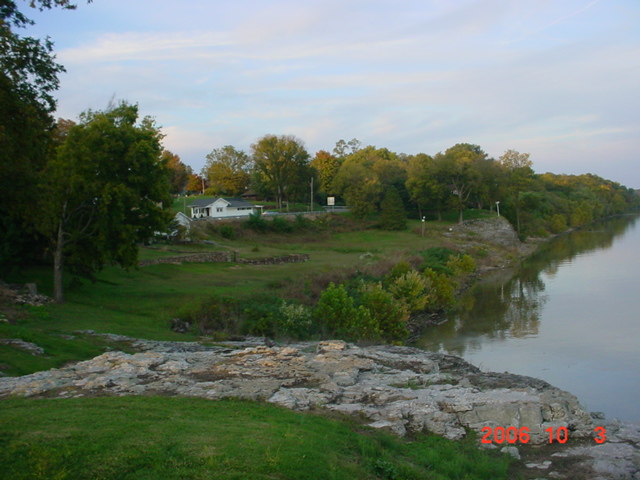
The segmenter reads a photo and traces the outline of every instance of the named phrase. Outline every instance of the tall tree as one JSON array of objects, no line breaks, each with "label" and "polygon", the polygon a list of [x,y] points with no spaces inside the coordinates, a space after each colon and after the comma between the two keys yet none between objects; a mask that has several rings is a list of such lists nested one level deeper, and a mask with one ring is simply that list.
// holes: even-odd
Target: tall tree
[{"label": "tall tree", "polygon": [[532,183],[534,173],[532,167],[532,162],[529,158],[531,154],[525,153],[521,153],[514,150],[507,150],[499,159],[500,164],[507,170],[507,184],[508,194],[511,198],[515,209],[516,217],[516,229],[519,234],[521,233],[520,211],[521,203],[521,193],[527,189]]},{"label": "tall tree", "polygon": [[386,191],[383,199],[381,203],[380,227],[385,230],[404,230],[407,226],[407,215],[401,198],[396,188],[394,187],[389,187]]},{"label": "tall tree", "polygon": [[318,190],[327,195],[333,194],[332,183],[343,161],[338,157],[324,150],[321,150],[317,152],[310,165],[316,172],[320,184]]},{"label": "tall tree", "polygon": [[264,190],[275,196],[278,208],[282,210],[283,200],[295,194],[299,194],[302,188],[306,191],[306,186],[313,174],[309,165],[309,155],[304,146],[302,141],[291,135],[266,135],[251,146],[254,161],[257,180],[262,186]]},{"label": "tall tree", "polygon": [[333,155],[340,159],[344,160],[348,156],[353,154],[360,150],[362,145],[360,141],[355,138],[347,142],[342,139],[337,142],[333,150]]},{"label": "tall tree", "polygon": [[40,213],[35,221],[36,226],[49,241],[54,263],[54,300],[64,302],[63,273],[66,267],[74,273],[90,277],[109,262],[129,267],[137,265],[138,243],[152,236],[154,232],[165,228],[170,217],[164,207],[170,205],[169,186],[169,172],[160,158],[162,150],[161,142],[162,136],[152,119],[146,117],[138,123],[138,107],[124,103],[106,113],[89,111],[81,115],[79,124],[71,128],[66,139],[43,172],[38,206]]},{"label": "tall tree", "polygon": [[[52,114],[56,105],[53,95],[59,84],[57,75],[65,69],[56,62],[52,52],[53,46],[50,41],[21,36],[20,30],[33,23],[18,8],[16,2],[9,0],[0,0],[0,193],[0,232],[0,276],[4,277],[10,268],[16,267],[28,253],[23,247],[31,245],[33,237],[26,225],[26,216],[35,213],[33,199],[36,194],[37,172],[43,168],[46,162],[54,121]],[[32,2],[32,6],[39,5],[42,9],[68,2]]]},{"label": "tall tree", "polygon": [[434,210],[438,216],[438,220],[442,220],[442,211],[446,207],[451,196],[451,192],[443,178],[440,177],[433,158],[430,156],[422,153],[410,158],[407,168],[408,177],[406,183],[406,187],[412,201],[416,203],[418,207],[421,218],[424,210]]},{"label": "tall tree", "polygon": [[234,197],[243,193],[249,188],[253,163],[251,159],[244,151],[238,150],[230,144],[221,148],[215,149],[206,156],[207,161],[203,170],[203,175],[208,179],[210,187],[208,188],[214,189],[216,194],[222,194]]},{"label": "tall tree", "polygon": [[345,159],[334,178],[332,188],[335,193],[344,197],[353,214],[361,218],[377,210],[381,200],[382,193],[391,186],[404,190],[404,184],[406,180],[406,171],[405,166],[397,154],[384,148],[378,149],[374,146],[367,146],[356,151]]},{"label": "tall tree", "polygon": [[180,194],[185,191],[189,177],[189,175],[193,173],[191,168],[183,163],[178,155],[175,154],[168,150],[164,150],[161,157],[162,162],[164,162],[169,170],[170,178],[170,192],[173,194]]},{"label": "tall tree", "polygon": [[486,159],[487,155],[478,145],[466,144],[457,144],[446,150],[444,154],[439,153],[434,158],[437,167],[438,173],[444,180],[450,189],[455,199],[455,205],[459,212],[458,219],[460,224],[464,221],[463,215],[470,197],[473,192],[479,178],[478,163]]}]

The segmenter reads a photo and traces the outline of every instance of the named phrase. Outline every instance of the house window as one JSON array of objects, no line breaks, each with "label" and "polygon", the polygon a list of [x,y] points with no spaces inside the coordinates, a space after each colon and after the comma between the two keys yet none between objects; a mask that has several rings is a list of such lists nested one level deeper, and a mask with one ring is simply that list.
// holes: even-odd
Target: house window
[{"label": "house window", "polygon": [[223,212],[223,207],[216,207],[216,211],[219,212]]}]

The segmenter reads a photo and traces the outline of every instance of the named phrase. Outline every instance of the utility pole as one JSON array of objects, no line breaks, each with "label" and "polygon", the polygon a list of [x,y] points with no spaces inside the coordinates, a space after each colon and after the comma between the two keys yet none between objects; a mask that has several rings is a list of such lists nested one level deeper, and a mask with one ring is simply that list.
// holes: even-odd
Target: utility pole
[{"label": "utility pole", "polygon": [[311,177],[310,186],[311,193],[310,194],[310,212],[313,213],[313,189],[314,179],[315,178]]}]

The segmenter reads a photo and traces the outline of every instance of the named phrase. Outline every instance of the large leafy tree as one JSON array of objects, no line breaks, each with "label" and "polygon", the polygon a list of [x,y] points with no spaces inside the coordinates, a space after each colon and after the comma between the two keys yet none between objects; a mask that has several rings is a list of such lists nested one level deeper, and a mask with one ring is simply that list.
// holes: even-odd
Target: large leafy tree
[{"label": "large leafy tree", "polygon": [[209,189],[214,189],[216,194],[224,194],[233,197],[243,193],[249,188],[253,163],[250,157],[243,151],[237,149],[230,144],[221,148],[215,149],[206,156],[207,160],[202,174],[209,180]]},{"label": "large leafy tree", "polygon": [[162,136],[152,119],[146,117],[139,121],[138,106],[122,103],[109,111],[87,112],[81,115],[79,124],[71,127],[65,140],[43,172],[38,207],[40,212],[35,223],[40,231],[49,241],[54,263],[54,300],[64,302],[63,273],[65,266],[74,273],[90,277],[106,264],[118,264],[125,268],[137,265],[138,243],[152,236],[154,232],[165,228],[170,218],[165,208],[170,204],[168,167],[161,159]]},{"label": "large leafy tree", "polygon": [[407,176],[406,187],[411,200],[418,206],[419,216],[422,217],[425,210],[431,210],[436,212],[440,221],[442,218],[442,211],[447,206],[451,196],[451,193],[443,179],[439,177],[439,173],[433,158],[427,154],[421,153],[410,158],[407,167]]},{"label": "large leafy tree", "polygon": [[311,166],[316,172],[320,184],[318,190],[324,194],[329,195],[333,194],[332,185],[334,179],[344,160],[324,150],[319,150],[311,162]]},{"label": "large leafy tree", "polygon": [[335,193],[344,197],[352,212],[357,217],[363,217],[377,210],[383,193],[387,188],[393,186],[400,190],[404,190],[404,184],[406,180],[406,168],[399,156],[385,148],[378,149],[374,146],[368,146],[357,150],[346,158],[335,176],[331,187]]},{"label": "large leafy tree", "polygon": [[282,210],[283,200],[297,195],[301,195],[303,190],[306,191],[313,174],[309,161],[310,157],[301,140],[291,135],[266,135],[251,146],[255,167],[255,180],[264,192],[273,195],[276,199],[278,208]]},{"label": "large leafy tree", "polygon": [[438,153],[434,158],[437,174],[443,180],[450,190],[455,200],[454,204],[459,213],[458,217],[459,223],[463,222],[463,213],[467,206],[469,199],[477,186],[481,177],[480,178],[479,164],[486,159],[487,155],[479,146],[465,143],[455,145],[446,150],[444,154]]},{"label": "large leafy tree", "polygon": [[[64,70],[62,66],[56,63],[52,53],[53,45],[49,39],[41,40],[19,35],[21,29],[33,23],[18,8],[16,2],[9,0],[0,0],[0,193],[0,230],[4,233],[0,237],[0,264],[2,271],[24,259],[33,248],[33,237],[25,226],[25,216],[34,213],[34,198],[37,172],[43,168],[47,158],[51,131],[54,125],[52,114],[56,105],[53,93],[58,87],[58,74]],[[55,0],[29,2],[32,7],[49,8],[54,6],[71,7],[68,1]]]},{"label": "large leafy tree", "polygon": [[499,159],[500,164],[506,171],[507,193],[514,207],[516,219],[516,229],[519,234],[521,233],[521,194],[529,188],[533,182],[534,173],[532,167],[532,162],[529,158],[531,154],[525,153],[521,153],[514,150],[507,150]]}]

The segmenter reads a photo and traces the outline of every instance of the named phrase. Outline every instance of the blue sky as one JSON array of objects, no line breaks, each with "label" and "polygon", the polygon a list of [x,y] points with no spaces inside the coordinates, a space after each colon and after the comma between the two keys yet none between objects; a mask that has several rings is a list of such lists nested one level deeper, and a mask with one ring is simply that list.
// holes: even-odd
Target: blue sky
[{"label": "blue sky", "polygon": [[61,77],[58,116],[74,119],[85,109],[104,109],[112,97],[140,104],[141,114],[153,116],[166,134],[164,145],[199,172],[209,151],[229,144],[248,151],[251,144],[266,134],[293,134],[302,140],[312,155],[320,149],[331,150],[337,140],[358,138],[362,143],[409,154],[434,154],[462,141],[479,145],[495,159],[509,149],[530,153],[536,171],[577,174],[589,172],[640,189],[640,2],[636,0],[295,0],[188,0],[95,0],[90,4],[80,3],[77,11],[27,11],[37,24],[26,33],[53,38],[58,61],[68,69]]}]

